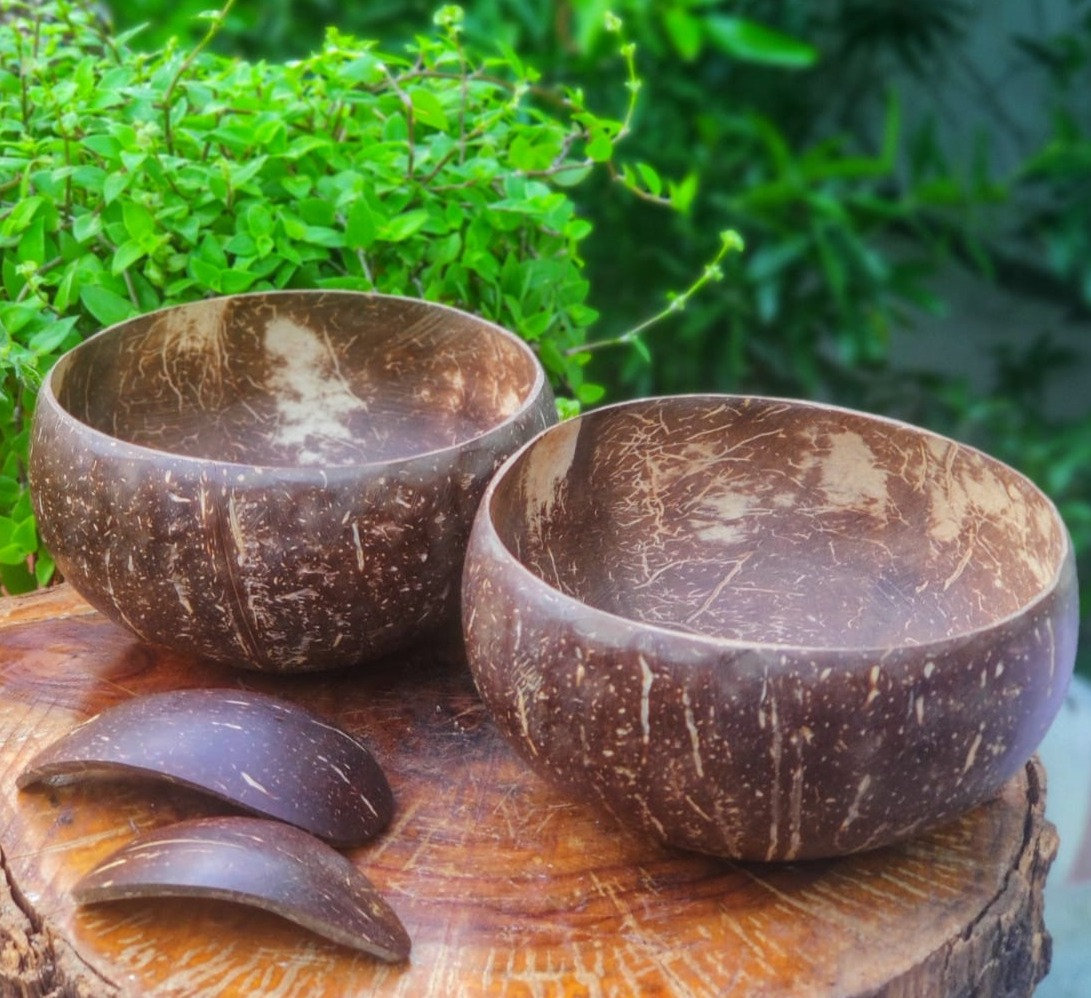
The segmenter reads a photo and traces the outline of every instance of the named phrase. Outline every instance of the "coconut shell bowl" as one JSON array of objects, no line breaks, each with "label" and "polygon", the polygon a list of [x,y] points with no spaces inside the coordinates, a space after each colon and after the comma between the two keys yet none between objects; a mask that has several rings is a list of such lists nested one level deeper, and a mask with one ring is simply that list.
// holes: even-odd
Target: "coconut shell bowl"
[{"label": "coconut shell bowl", "polygon": [[817,404],[757,398],[693,396],[638,401],[598,410],[546,430],[506,462],[485,493],[470,540],[463,587],[463,626],[471,669],[485,703],[518,752],[542,777],[672,845],[736,859],[786,861],[846,854],[891,843],[945,821],[995,794],[1032,754],[1061,704],[1076,653],[1077,595],[1071,539],[1051,502],[1027,478],[977,450],[903,423]]},{"label": "coconut shell bowl", "polygon": [[30,475],[40,532],[64,576],[91,604],[147,641],[253,669],[292,672],[359,664],[394,649],[457,613],[459,579],[470,525],[485,485],[501,460],[555,419],[551,391],[533,354],[519,339],[493,324],[453,309],[415,300],[347,292],[293,291],[224,297],[164,310],[117,324],[82,343],[59,361],[41,388],[33,428]]}]

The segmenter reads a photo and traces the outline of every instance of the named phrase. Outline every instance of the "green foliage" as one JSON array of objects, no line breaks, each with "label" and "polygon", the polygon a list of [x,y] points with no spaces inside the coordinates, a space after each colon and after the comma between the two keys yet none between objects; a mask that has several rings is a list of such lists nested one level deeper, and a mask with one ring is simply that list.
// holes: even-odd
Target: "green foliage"
[{"label": "green foliage", "polygon": [[[873,86],[887,64],[875,62],[877,48],[892,60],[922,67],[937,44],[954,36],[963,15],[940,0],[922,6],[909,32],[899,5],[839,0],[828,13],[805,0],[753,0],[723,6],[699,0],[670,0],[649,4],[633,0],[476,0],[467,10],[466,35],[483,48],[499,40],[535,61],[546,79],[571,79],[604,102],[618,93],[609,12],[616,11],[640,48],[640,70],[630,63],[629,100],[646,79],[632,150],[646,165],[612,172],[642,196],[638,207],[606,196],[610,176],[599,176],[574,193],[595,226],[584,246],[605,343],[633,343],[628,355],[600,354],[592,370],[616,394],[628,395],[703,389],[777,391],[867,405],[863,384],[885,364],[890,337],[910,307],[935,306],[923,284],[940,254],[935,241],[916,242],[898,259],[879,248],[884,237],[909,230],[927,232],[934,214],[953,216],[975,199],[989,194],[922,171],[919,183],[906,191],[898,175],[903,142],[898,100]],[[292,44],[292,35],[272,31],[272,24],[296,24],[302,33],[325,16],[392,40],[411,34],[415,4],[370,4],[329,11],[320,0],[241,4],[232,42],[245,51],[263,24],[273,52]],[[625,333],[641,325],[651,299],[663,300],[719,250],[718,232],[737,228],[751,251],[724,264],[731,279],[684,310],[678,305],[648,349]],[[879,135],[855,128],[830,132],[857,112],[864,92],[879,93]],[[127,19],[151,15],[156,0],[132,0],[118,6]],[[169,13],[155,11],[156,31],[169,31]],[[663,199],[678,211],[668,217],[655,209]],[[617,108],[618,118],[632,116],[632,106]]]},{"label": "green foliage", "polygon": [[586,405],[603,392],[584,378],[586,331],[594,319],[580,249],[592,226],[577,211],[569,192],[599,162],[642,195],[659,180],[644,166],[613,167],[614,146],[628,132],[636,99],[631,48],[624,51],[630,75],[628,113],[619,120],[595,115],[578,92],[544,93],[516,56],[477,60],[462,45],[462,10],[445,6],[436,15],[437,30],[394,54],[330,28],[320,51],[290,64],[232,60],[201,52],[230,11],[229,3],[189,55],[171,44],[144,54],[105,31],[85,5],[58,1],[29,7],[0,0],[0,485],[0,583],[11,593],[48,581],[53,565],[39,547],[25,486],[28,421],[39,380],[60,353],[103,326],[152,309],[205,296],[296,287],[376,290],[456,303],[513,328],[535,346],[556,384]]},{"label": "green foliage", "polygon": [[[724,262],[728,280],[701,297],[648,340],[654,363],[636,349],[625,359],[603,355],[593,369],[616,393],[628,395],[698,390],[746,390],[829,398],[867,406],[867,384],[885,366],[890,339],[910,308],[935,306],[923,282],[934,270],[943,248],[931,236],[935,215],[952,215],[980,193],[924,175],[909,188],[902,184],[900,164],[904,143],[898,95],[871,87],[873,66],[855,63],[849,37],[832,14],[808,2],[711,4],[695,0],[667,0],[653,5],[621,0],[615,5],[640,47],[642,76],[648,80],[632,149],[664,175],[683,178],[670,188],[678,213],[669,217],[627,205],[622,219],[619,206],[604,198],[588,202],[598,232],[628,231],[627,246],[592,235],[585,246],[594,299],[608,328],[624,330],[639,324],[649,288],[664,296],[702,259],[715,252],[718,231],[735,228],[746,240],[748,253]],[[580,79],[590,93],[602,90],[606,37],[597,15],[602,3],[580,0],[564,6],[570,17],[549,19],[545,0],[473,4],[469,24],[500,33],[498,10],[535,9],[540,17],[506,18],[516,46],[535,44],[545,72]],[[860,108],[848,97],[862,88],[875,95],[867,128],[852,128],[849,118]],[[897,255],[882,247],[889,237],[909,231],[925,235]],[[535,37],[526,25],[530,20],[554,25],[552,38]]]},{"label": "green foliage", "polygon": [[[466,36],[482,48],[500,42],[533,59],[546,79],[572,79],[599,101],[619,101],[610,14],[615,11],[640,49],[639,73],[630,55],[628,107],[616,107],[619,119],[633,116],[631,101],[642,82],[639,128],[629,145],[646,165],[607,171],[573,193],[595,225],[583,248],[593,278],[592,299],[603,316],[603,342],[633,344],[628,355],[600,354],[593,371],[616,394],[628,395],[700,389],[777,391],[865,404],[859,372],[879,370],[885,361],[889,339],[909,306],[932,305],[923,284],[938,255],[932,242],[916,243],[907,257],[895,259],[878,247],[884,235],[926,228],[926,211],[953,214],[979,194],[928,175],[909,192],[899,185],[898,158],[903,146],[898,100],[876,90],[875,46],[885,46],[891,60],[923,65],[928,51],[957,32],[960,16],[945,0],[924,4],[909,33],[899,5],[840,0],[827,12],[808,0],[748,0],[726,5],[699,0],[568,0],[476,0],[467,10]],[[276,24],[294,24],[302,35],[325,17],[391,40],[412,35],[416,4],[369,4],[329,10],[322,0],[276,0],[262,4],[242,0],[230,40],[243,51],[263,36],[271,53],[286,54],[295,36],[274,30]],[[686,308],[679,301],[652,343],[654,365],[643,342],[626,334],[642,324],[650,299],[663,300],[719,250],[719,232],[730,227],[744,235],[751,252],[723,264],[732,279]],[[160,0],[128,0],[117,7],[127,22],[154,15],[156,45],[171,29],[170,14]],[[878,136],[853,128],[829,133],[859,110],[861,92],[880,92]],[[605,196],[613,176],[641,194],[638,206]],[[666,217],[655,205],[665,200],[678,211]]]},{"label": "green foliage", "polygon": [[1043,249],[1046,262],[1054,274],[1070,286],[1086,308],[1091,309],[1091,119],[1087,114],[1085,96],[1091,83],[1091,1],[1072,0],[1072,23],[1047,39],[1018,38],[1014,39],[1033,65],[1047,74],[1054,87],[1050,134],[1045,144],[1028,157],[1019,178],[1018,192],[1025,200],[1024,225],[1029,236]]}]

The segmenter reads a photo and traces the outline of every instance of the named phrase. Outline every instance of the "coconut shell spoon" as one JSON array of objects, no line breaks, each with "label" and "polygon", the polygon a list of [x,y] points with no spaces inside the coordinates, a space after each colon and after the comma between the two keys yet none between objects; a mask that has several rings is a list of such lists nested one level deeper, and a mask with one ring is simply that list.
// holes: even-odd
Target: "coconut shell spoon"
[{"label": "coconut shell spoon", "polygon": [[300,706],[258,693],[233,689],[197,689],[136,697],[92,717],[39,753],[16,780],[20,788],[39,782],[58,784],[93,778],[144,777],[158,778],[212,795],[244,810],[298,826],[336,846],[354,846],[375,837],[388,823],[393,812],[393,796],[385,776],[371,753],[347,733]]},{"label": "coconut shell spoon", "polygon": [[270,820],[245,817],[220,817],[185,820],[142,834],[104,860],[77,883],[73,893],[80,904],[144,898],[187,897],[229,901],[267,910],[336,942],[371,954],[384,961],[397,962],[408,958],[412,942],[395,912],[379,895],[370,881],[344,856],[300,829]]}]

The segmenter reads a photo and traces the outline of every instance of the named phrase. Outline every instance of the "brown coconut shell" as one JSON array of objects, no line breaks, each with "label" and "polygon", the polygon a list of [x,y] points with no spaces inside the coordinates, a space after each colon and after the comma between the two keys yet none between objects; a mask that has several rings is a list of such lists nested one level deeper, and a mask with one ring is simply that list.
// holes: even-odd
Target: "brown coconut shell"
[{"label": "brown coconut shell", "polygon": [[357,664],[390,651],[457,612],[458,581],[471,520],[485,485],[500,461],[555,418],[552,396],[540,366],[526,344],[496,325],[445,306],[402,298],[346,292],[293,291],[223,297],[159,311],[110,327],[64,355],[41,387],[33,428],[29,474],[41,535],[65,577],[91,604],[145,640],[248,668],[291,672]]},{"label": "brown coconut shell", "polygon": [[548,780],[670,843],[716,855],[762,860],[793,860],[849,853],[894,842],[952,818],[997,792],[1033,752],[1061,704],[1076,652],[1077,598],[1072,545],[1054,506],[1027,478],[977,450],[903,423],[818,404],[761,398],[693,396],[638,401],[595,411],[547,430],[506,463],[486,491],[471,537],[464,581],[463,622],[470,667],[487,707],[523,758]]}]

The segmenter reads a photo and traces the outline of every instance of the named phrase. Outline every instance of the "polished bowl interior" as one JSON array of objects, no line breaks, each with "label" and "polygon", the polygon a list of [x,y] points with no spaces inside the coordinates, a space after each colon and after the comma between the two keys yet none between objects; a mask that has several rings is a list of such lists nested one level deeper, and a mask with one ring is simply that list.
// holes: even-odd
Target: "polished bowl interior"
[{"label": "polished bowl interior", "polygon": [[771,402],[705,404],[684,402],[617,409],[608,416],[583,420],[577,437],[555,432],[574,447],[558,461],[548,440],[530,450],[497,488],[492,504],[500,537],[538,577],[589,606],[639,622],[730,641],[818,648],[879,648],[939,641],[1001,621],[1036,599],[1054,577],[1068,540],[1049,500],[1027,480],[976,451],[905,426],[823,407]]},{"label": "polished bowl interior", "polygon": [[50,380],[59,405],[75,419],[118,440],[181,456],[247,465],[328,469],[400,460],[464,444],[514,417],[540,385],[540,370],[520,342],[485,322],[449,309],[393,297],[290,293],[217,298],[132,320],[86,343],[60,361]]},{"label": "polished bowl interior", "polygon": [[514,335],[473,315],[424,301],[348,292],[293,291],[224,297],[163,310],[119,324],[82,343],[58,362],[41,391],[32,440],[31,483],[42,534],[64,575],[88,600],[145,639],[252,668],[287,671],[349,665],[383,653],[442,621],[457,604],[458,578],[473,512],[494,469],[509,453],[555,418],[548,384],[531,350]]},{"label": "polished bowl interior", "polygon": [[672,844],[737,858],[771,860],[835,855],[892,842],[959,813],[994,793],[1034,751],[1060,704],[1074,660],[1077,610],[1072,545],[1053,504],[1024,476],[973,448],[900,422],[813,403],[748,397],[692,396],[636,401],[598,410],[545,431],[505,465],[488,488],[471,537],[463,590],[463,621],[470,664],[483,698],[517,749],[542,775]]}]

